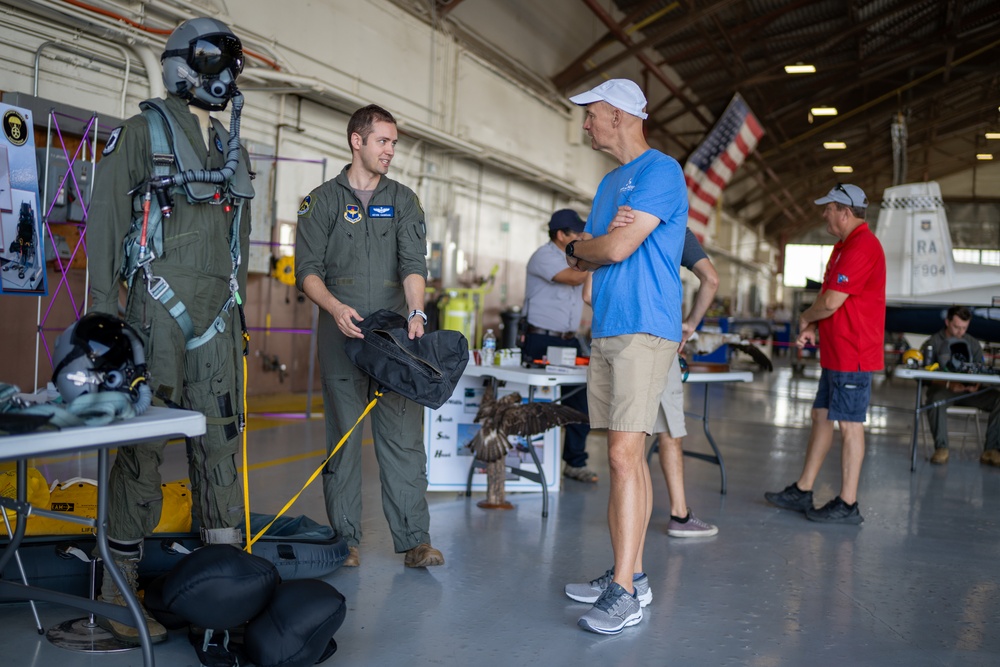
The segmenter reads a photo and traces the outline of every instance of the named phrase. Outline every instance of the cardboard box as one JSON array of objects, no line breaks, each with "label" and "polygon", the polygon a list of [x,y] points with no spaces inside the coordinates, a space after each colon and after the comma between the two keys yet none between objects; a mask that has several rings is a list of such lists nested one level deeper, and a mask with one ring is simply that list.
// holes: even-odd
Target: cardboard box
[{"label": "cardboard box", "polygon": [[575,347],[567,347],[549,346],[547,349],[547,358],[550,364],[565,366],[576,366],[576,361],[577,351]]}]

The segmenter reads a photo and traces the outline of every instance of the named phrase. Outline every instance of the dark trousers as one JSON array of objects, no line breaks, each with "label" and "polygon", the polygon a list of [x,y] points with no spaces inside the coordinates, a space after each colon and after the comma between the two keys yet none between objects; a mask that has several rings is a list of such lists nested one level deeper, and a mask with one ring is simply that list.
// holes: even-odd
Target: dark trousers
[{"label": "dark trousers", "polygon": [[[586,449],[586,439],[591,427],[586,424],[571,424],[564,427],[563,459],[568,466],[577,467],[585,467],[588,456]],[[580,353],[580,345],[577,339],[565,340],[557,337],[539,334],[528,333],[525,337],[522,353],[522,359],[529,360],[542,358],[547,353],[548,346],[573,347]],[[576,409],[585,414],[589,414],[588,407],[586,385],[562,385],[561,390],[563,395],[576,391],[572,396],[561,401],[564,405]]]}]

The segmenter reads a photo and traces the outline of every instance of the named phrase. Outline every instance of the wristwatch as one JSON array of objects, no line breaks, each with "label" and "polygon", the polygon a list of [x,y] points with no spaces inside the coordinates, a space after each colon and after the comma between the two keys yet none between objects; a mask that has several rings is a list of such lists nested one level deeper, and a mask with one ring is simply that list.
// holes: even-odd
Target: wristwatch
[{"label": "wristwatch", "polygon": [[574,250],[575,240],[568,243],[565,249],[565,253],[567,257],[575,257]]},{"label": "wristwatch", "polygon": [[418,309],[414,309],[414,310],[410,312],[407,318],[407,323],[409,323],[415,316],[419,315],[423,320],[423,324],[426,326],[428,322],[427,314],[423,311]]}]

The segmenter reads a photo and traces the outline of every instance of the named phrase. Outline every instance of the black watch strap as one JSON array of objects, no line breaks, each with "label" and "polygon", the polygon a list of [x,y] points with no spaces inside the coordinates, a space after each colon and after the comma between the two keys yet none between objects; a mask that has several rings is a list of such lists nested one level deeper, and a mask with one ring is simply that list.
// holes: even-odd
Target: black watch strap
[{"label": "black watch strap", "polygon": [[565,253],[567,257],[575,257],[574,250],[575,240],[568,243],[565,249]]}]

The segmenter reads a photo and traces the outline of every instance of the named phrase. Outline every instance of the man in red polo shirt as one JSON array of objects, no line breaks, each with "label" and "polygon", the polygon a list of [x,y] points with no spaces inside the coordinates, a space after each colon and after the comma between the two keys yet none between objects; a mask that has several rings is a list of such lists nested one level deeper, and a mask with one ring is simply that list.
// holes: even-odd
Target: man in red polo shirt
[{"label": "man in red polo shirt", "polygon": [[[830,523],[860,524],[863,520],[857,505],[857,491],[864,453],[864,423],[870,396],[872,372],[883,369],[886,270],[884,250],[864,220],[868,201],[862,189],[853,184],[838,185],[814,203],[824,206],[822,214],[829,233],[838,237],[827,266],[822,289],[814,304],[800,315],[798,347],[815,342],[818,330],[822,373],[812,411],[812,426],[803,470],[798,481],[779,492],[766,492],[765,498],[778,507],[804,512],[809,520]],[[812,488],[823,462],[831,447],[835,421],[839,423],[842,442],[842,479],[840,495],[818,509],[813,507]]]}]

